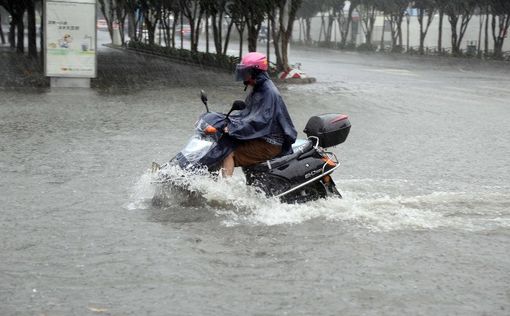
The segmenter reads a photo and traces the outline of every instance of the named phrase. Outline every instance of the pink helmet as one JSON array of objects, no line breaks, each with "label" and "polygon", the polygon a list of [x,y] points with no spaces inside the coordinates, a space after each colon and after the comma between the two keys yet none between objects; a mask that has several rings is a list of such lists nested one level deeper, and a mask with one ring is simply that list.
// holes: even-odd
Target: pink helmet
[{"label": "pink helmet", "polygon": [[251,52],[243,56],[241,63],[237,65],[236,70],[236,80],[241,81],[245,80],[246,75],[251,74],[255,71],[268,71],[268,63],[267,58],[264,54],[257,52]]},{"label": "pink helmet", "polygon": [[267,71],[268,69],[268,63],[267,58],[264,54],[257,52],[251,52],[247,54],[242,58],[241,64],[247,67],[252,67],[256,69],[259,69],[263,71]]}]

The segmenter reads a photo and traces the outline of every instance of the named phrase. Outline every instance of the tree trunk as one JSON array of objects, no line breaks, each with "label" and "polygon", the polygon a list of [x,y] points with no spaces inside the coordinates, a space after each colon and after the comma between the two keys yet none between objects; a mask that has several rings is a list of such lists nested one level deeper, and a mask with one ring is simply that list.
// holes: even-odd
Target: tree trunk
[{"label": "tree trunk", "polygon": [[2,25],[1,14],[0,17],[0,39],[2,44],[5,44],[6,43],[4,34],[3,32]]},{"label": "tree trunk", "polygon": [[15,17],[13,17],[10,23],[8,40],[9,39],[10,46],[12,49],[16,48],[16,28],[17,22],[15,19]]},{"label": "tree trunk", "polygon": [[457,46],[459,50],[460,53],[461,51],[461,49],[462,41],[465,35],[470,21],[473,15],[472,14],[468,15],[466,14],[462,16],[460,29],[457,42]]},{"label": "tree trunk", "polygon": [[268,19],[267,28],[267,41],[266,46],[267,54],[266,52],[267,57],[268,65],[270,64],[270,48],[271,30],[271,26],[269,21]]},{"label": "tree trunk", "polygon": [[181,10],[180,19],[180,49],[183,49],[183,23],[184,25],[183,18],[183,14]]},{"label": "tree trunk", "polygon": [[[402,28],[403,16],[399,16],[398,18],[397,16],[397,34],[398,38],[399,46],[401,49],[403,46],[403,35]],[[407,20],[407,39],[409,39],[409,20]],[[409,51],[409,40],[407,40],[407,51]]]},{"label": "tree trunk", "polygon": [[299,22],[299,37],[298,41],[301,45],[303,42],[304,27],[304,23],[303,19],[300,18],[298,24]]},{"label": "tree trunk", "polygon": [[[420,14],[418,19],[420,24],[420,54],[423,55],[424,53],[424,42],[428,33],[431,24],[434,16],[435,10],[430,8],[427,12],[427,22],[426,27],[423,26],[425,15],[426,14],[422,13]],[[424,9],[420,9],[422,10],[424,11]]]},{"label": "tree trunk", "polygon": [[206,14],[205,20],[206,26],[205,24],[206,40],[206,53],[209,53],[209,16],[210,15]]},{"label": "tree trunk", "polygon": [[438,37],[438,51],[441,55],[442,53],[442,37],[443,31],[442,33],[443,25],[444,13],[443,9],[440,9],[439,12],[439,18]]},{"label": "tree trunk", "polygon": [[[277,63],[277,67],[281,70],[286,70],[290,68],[289,64],[288,55],[288,49],[292,34],[294,22],[296,17],[296,13],[299,6],[299,2],[294,0],[288,0],[284,5],[280,7],[280,12],[279,23],[280,21],[279,33],[281,33],[281,59],[280,63]],[[276,44],[275,47],[276,50]]]},{"label": "tree trunk", "polygon": [[198,50],[199,38],[200,30],[200,26],[202,18],[202,13],[201,11],[197,19],[197,23],[194,30],[192,29],[191,48],[191,49],[193,52],[197,52]]},{"label": "tree trunk", "polygon": [[145,20],[145,24],[147,29],[148,37],[148,41],[149,45],[151,45],[155,44],[155,24],[146,17]]},{"label": "tree trunk", "polygon": [[450,16],[449,19],[450,24],[451,28],[451,39],[452,51],[454,55],[458,55],[460,52],[460,48],[458,45],[458,36],[457,29],[458,17],[454,16]]},{"label": "tree trunk", "polygon": [[281,51],[282,59],[282,63],[283,67],[282,68],[286,69],[290,68],[289,64],[288,53],[288,49],[291,35],[287,32],[283,32],[282,36]]},{"label": "tree trunk", "polygon": [[479,16],[479,32],[478,36],[477,51],[477,56],[481,56],[481,42],[483,27],[484,21],[484,17],[481,13]]},{"label": "tree trunk", "polygon": [[219,26],[217,21],[218,19],[216,14],[212,14],[211,18],[212,20],[213,37],[215,48],[216,53],[217,55],[221,55],[222,51],[222,40],[221,23],[222,19],[220,17],[219,22],[220,20]]},{"label": "tree trunk", "polygon": [[171,38],[170,29],[171,27],[168,22],[170,14],[168,10],[164,9],[163,8],[162,15],[161,24],[163,29],[164,41],[166,47],[170,47],[171,45]]},{"label": "tree trunk", "polygon": [[177,16],[174,15],[174,20],[172,26],[171,43],[172,48],[175,48],[175,42],[176,28],[178,21]]},{"label": "tree trunk", "polygon": [[326,41],[327,43],[331,43],[332,42],[333,30],[333,22],[334,22],[336,17],[329,14],[328,19],[328,23],[326,35]]},{"label": "tree trunk", "polygon": [[257,27],[253,25],[248,27],[248,51],[251,52],[255,52],[257,49],[257,44],[259,31],[260,27]]},{"label": "tree trunk", "polygon": [[[273,40],[273,45],[275,52],[276,63],[277,67],[281,67],[278,65],[282,65],[282,58],[280,46],[280,40],[282,33],[278,31],[277,32],[276,21],[276,11],[274,8],[268,12],[268,15],[271,27],[271,32]],[[280,70],[284,70],[282,69],[277,69]]]},{"label": "tree trunk", "polygon": [[242,29],[238,29],[239,33],[239,56],[238,56],[240,61],[242,59],[243,51],[243,38],[244,28],[240,28]]},{"label": "tree trunk", "polygon": [[346,46],[348,37],[349,30],[352,22],[352,18],[354,9],[354,7],[355,6],[351,5],[348,11],[347,21],[346,22],[346,26],[344,30],[342,30],[341,35],[341,46],[344,47]]},{"label": "tree trunk", "polygon": [[136,19],[135,12],[131,10],[129,10],[127,14],[128,24],[128,35],[133,41],[137,41],[138,39],[136,29]]},{"label": "tree trunk", "polygon": [[199,7],[198,2],[192,7],[183,7],[184,14],[189,22],[191,34],[190,43],[190,48],[192,52],[198,52],[198,47],[200,27],[201,22],[203,13],[204,13],[203,8]]},{"label": "tree trunk", "polygon": [[44,43],[45,45],[44,37],[45,33],[44,24],[43,10],[41,5],[40,20],[40,56],[41,64],[44,65],[44,61],[45,55],[44,57],[45,48]]},{"label": "tree trunk", "polygon": [[[492,27],[494,43],[494,55],[497,59],[502,57],[504,41],[510,25],[510,14],[502,14],[498,16],[493,14],[492,21]],[[496,29],[496,25],[498,26]]]},{"label": "tree trunk", "polygon": [[485,25],[484,48],[484,52],[485,56],[487,56],[489,51],[489,11],[487,7],[487,11],[485,19]]},{"label": "tree trunk", "polygon": [[321,16],[321,24],[319,33],[319,37],[318,41],[320,44],[322,37],[322,33],[324,32],[325,34],[325,18],[323,13]]},{"label": "tree trunk", "polygon": [[424,16],[424,11],[423,9],[419,9],[418,19],[420,32],[420,40],[419,53],[420,55],[424,55],[424,39],[425,41],[424,32],[423,22]]},{"label": "tree trunk", "polygon": [[24,53],[24,35],[25,27],[23,19],[23,14],[20,14],[20,15],[17,20],[17,40],[16,51],[19,53]]},{"label": "tree trunk", "polygon": [[31,58],[36,59],[37,57],[37,48],[36,29],[36,25],[35,8],[34,1],[27,1],[27,7],[28,29],[28,54]]},{"label": "tree trunk", "polygon": [[393,52],[396,48],[397,44],[397,39],[395,27],[394,22],[390,16],[390,21],[389,19],[390,24],[391,40],[391,48]]},{"label": "tree trunk", "polygon": [[385,24],[386,18],[385,14],[383,17],[383,25],[381,34],[380,47],[380,51],[384,52],[385,51],[384,47],[385,35],[385,30],[386,22]]},{"label": "tree trunk", "polygon": [[365,32],[365,42],[367,46],[368,47],[372,46],[372,37],[375,21],[375,8],[366,5],[366,12],[362,13],[367,15],[365,16],[362,15],[361,19],[362,23],[365,28],[364,30]]},{"label": "tree trunk", "polygon": [[306,30],[305,41],[307,44],[311,44],[312,43],[311,32],[311,18],[306,18],[305,20]]},{"label": "tree trunk", "polygon": [[121,42],[122,46],[126,45],[125,44],[125,25],[126,21],[127,13],[123,6],[122,6],[118,4],[116,6],[116,15]]},{"label": "tree trunk", "polygon": [[232,18],[228,25],[227,32],[225,38],[223,51],[223,55],[226,55],[230,39],[231,30],[232,30],[234,23],[233,19]]}]

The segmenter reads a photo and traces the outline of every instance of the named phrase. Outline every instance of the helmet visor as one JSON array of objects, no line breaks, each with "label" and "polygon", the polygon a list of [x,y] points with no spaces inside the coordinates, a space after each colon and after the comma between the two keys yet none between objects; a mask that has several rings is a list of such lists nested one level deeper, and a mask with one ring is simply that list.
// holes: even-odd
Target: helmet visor
[{"label": "helmet visor", "polygon": [[250,68],[242,64],[238,64],[236,67],[235,74],[235,80],[238,81],[244,81],[248,79],[251,73]]}]

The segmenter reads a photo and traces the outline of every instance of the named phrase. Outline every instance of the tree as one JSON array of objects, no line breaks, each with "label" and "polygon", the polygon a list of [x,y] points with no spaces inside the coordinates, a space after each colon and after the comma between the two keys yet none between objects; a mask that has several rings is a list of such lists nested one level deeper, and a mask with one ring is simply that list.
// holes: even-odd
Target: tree
[{"label": "tree", "polygon": [[246,25],[245,17],[243,13],[243,8],[242,4],[238,1],[231,1],[227,6],[227,15],[229,16],[230,20],[234,25],[239,35],[239,53],[238,57],[241,59],[243,52],[243,36]]},{"label": "tree", "polygon": [[260,1],[244,0],[238,0],[241,4],[241,14],[243,14],[246,25],[247,32],[248,38],[247,37],[248,45],[248,51],[253,52],[257,50],[257,43],[259,34],[261,27],[266,15],[267,9],[267,4],[272,2],[276,5],[275,1],[259,0]]},{"label": "tree", "polygon": [[0,0],[0,4],[4,7],[11,16],[11,19],[9,33],[9,41],[11,48],[16,48],[18,53],[24,53],[24,23],[23,19],[26,8],[26,4],[25,0]]},{"label": "tree", "polygon": [[225,55],[228,45],[232,28],[234,23],[234,19],[230,19],[227,28],[225,38],[223,41],[223,24],[225,17],[228,13],[228,6],[229,0],[201,0],[201,5],[207,14],[211,19],[211,24],[213,32],[213,37],[216,53],[216,54],[221,55]]},{"label": "tree", "polygon": [[[114,36],[114,31],[118,30],[120,37],[120,39],[123,46],[125,42],[125,36],[124,31],[126,18],[130,12],[134,13],[137,8],[139,8],[140,4],[139,2],[146,3],[147,1],[139,0],[141,1],[133,0],[98,0],[100,10],[103,15],[105,19],[110,36],[113,42]],[[137,39],[133,33],[130,34],[133,39]]]},{"label": "tree", "polygon": [[164,36],[165,46],[175,48],[175,40],[176,28],[178,20],[177,18],[180,12],[180,8],[178,0],[163,0],[162,5],[162,9],[161,24],[164,30],[163,34]]},{"label": "tree", "polygon": [[296,16],[300,23],[300,30],[303,29],[304,37],[304,42],[308,44],[312,44],[311,33],[311,18],[317,15],[320,9],[319,3],[315,0],[303,0],[301,6],[297,12]]},{"label": "tree", "polygon": [[484,23],[486,26],[485,28],[487,32],[485,40],[487,41],[488,33],[488,17],[490,8],[489,1],[492,1],[490,0],[480,0],[478,5],[479,9],[479,28],[478,37],[477,54],[480,58],[482,56],[481,51],[482,35],[484,27]]},{"label": "tree", "polygon": [[354,10],[356,10],[359,4],[360,4],[360,0],[351,0],[350,3],[347,16],[346,21],[345,23],[342,23],[342,27],[340,31],[341,33],[341,47],[345,47],[347,43],[349,29],[352,22],[352,21]]},{"label": "tree", "polygon": [[[188,19],[190,27],[190,31],[191,51],[196,53],[198,50],[198,46],[201,22],[204,11],[200,4],[198,0],[180,0],[180,6],[182,14]],[[181,36],[182,39],[182,33]]]},{"label": "tree", "polygon": [[376,4],[379,9],[386,15],[391,27],[392,47],[392,51],[401,51],[403,45],[402,32],[402,23],[407,9],[409,5],[409,0],[379,0]]},{"label": "tree", "polygon": [[492,9],[492,32],[494,43],[494,56],[497,58],[501,58],[504,41],[508,33],[508,30],[510,26],[510,2],[507,0],[493,0],[491,5]]},{"label": "tree", "polygon": [[[149,44],[155,44],[155,34],[156,28],[162,17],[163,0],[139,0],[140,6],[139,6],[141,13],[143,17],[143,22],[147,31],[148,41]],[[144,37],[142,33],[140,37]]]},{"label": "tree", "polygon": [[289,45],[297,12],[301,4],[302,0],[277,0],[268,2],[273,4],[274,8],[268,8],[269,18],[273,35],[273,42],[275,50],[277,70],[285,70],[289,69],[288,50]]},{"label": "tree", "polygon": [[368,48],[372,46],[372,36],[374,28],[376,17],[377,8],[376,7],[376,0],[361,0],[357,10],[359,14],[362,24],[363,30],[365,34],[365,42]]},{"label": "tree", "polygon": [[[448,17],[449,22],[451,27],[451,35],[452,53],[455,55],[459,55],[461,52],[461,44],[470,21],[474,12],[474,10],[477,5],[477,0],[449,0],[445,5],[445,12]],[[460,28],[458,26],[460,20]]]},{"label": "tree", "polygon": [[137,30],[139,29],[142,22],[142,17],[139,13],[137,16],[136,12],[139,10],[140,6],[139,0],[116,0],[120,1],[124,11],[125,11],[128,23],[128,34],[130,38],[134,41],[141,40]]},{"label": "tree", "polygon": [[326,42],[330,43],[332,41],[333,31],[334,33],[333,25],[336,20],[339,25],[339,30],[342,31],[342,26],[344,22],[343,17],[345,2],[344,0],[324,0],[323,10],[327,10],[328,14],[328,25],[326,31]]},{"label": "tree", "polygon": [[[418,20],[420,27],[420,40],[419,53],[423,55],[424,53],[424,45],[425,39],[434,16],[436,12],[436,9],[434,0],[419,0],[415,2],[415,6],[418,10]],[[424,26],[425,18],[427,19]]]},{"label": "tree", "polygon": [[115,11],[116,2],[113,0],[98,0],[100,10],[103,15],[105,19],[110,36],[113,40],[113,23],[115,19],[114,13]]}]

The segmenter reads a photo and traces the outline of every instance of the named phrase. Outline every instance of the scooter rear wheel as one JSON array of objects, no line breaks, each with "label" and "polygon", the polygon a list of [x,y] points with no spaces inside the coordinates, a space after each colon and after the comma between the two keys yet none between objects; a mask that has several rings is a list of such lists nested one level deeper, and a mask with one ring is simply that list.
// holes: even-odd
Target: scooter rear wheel
[{"label": "scooter rear wheel", "polygon": [[299,204],[320,199],[320,198],[324,198],[328,195],[326,189],[321,181],[316,181],[296,191],[282,197],[281,196],[281,201],[285,203],[294,204]]}]

